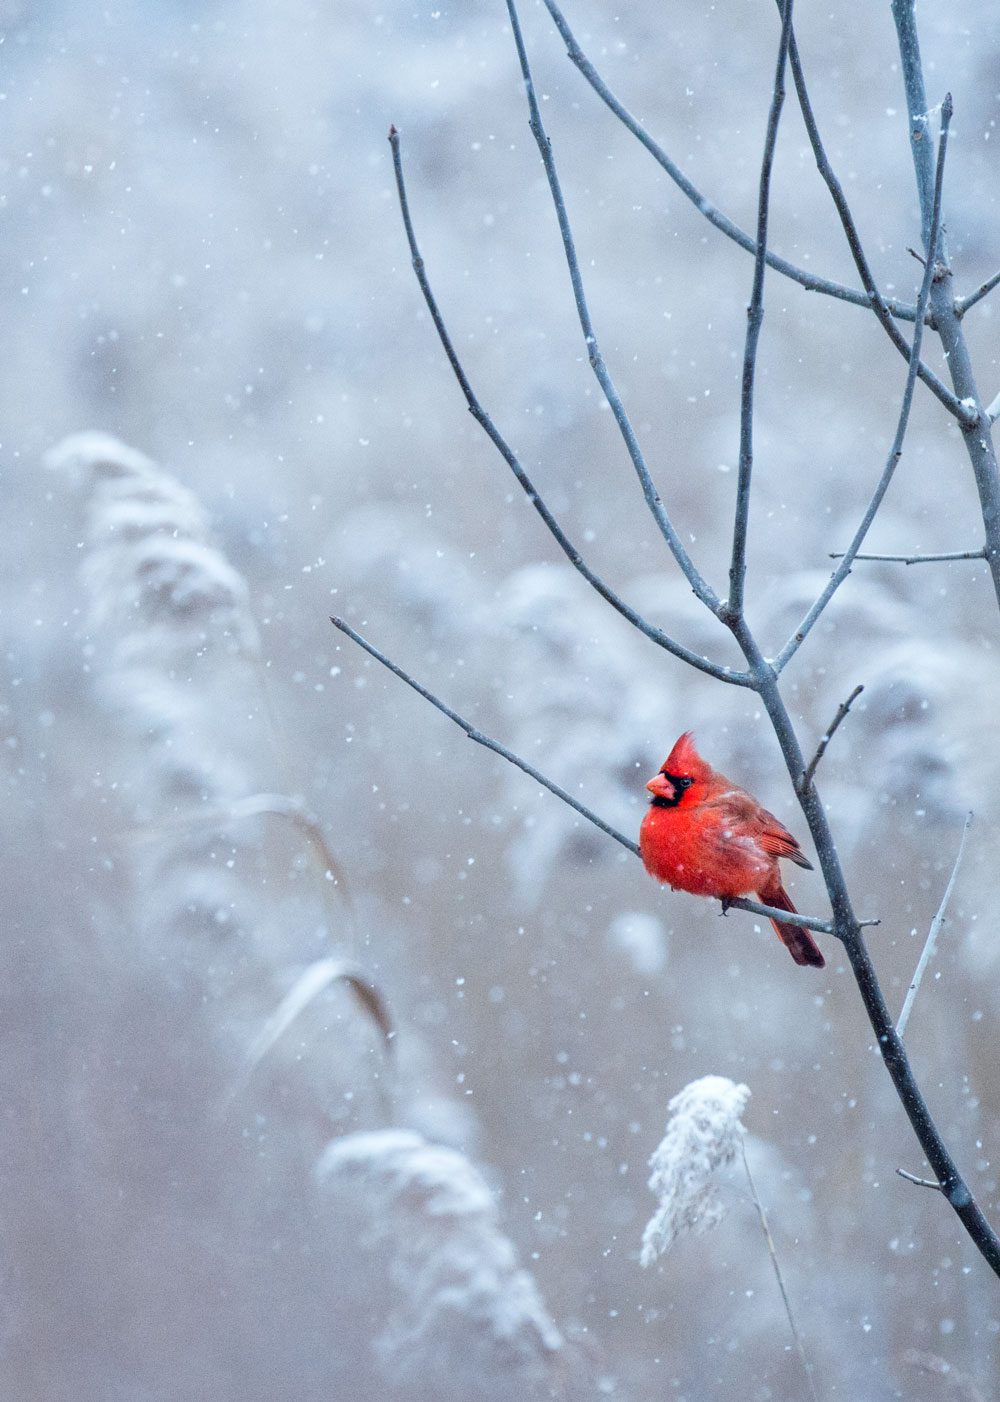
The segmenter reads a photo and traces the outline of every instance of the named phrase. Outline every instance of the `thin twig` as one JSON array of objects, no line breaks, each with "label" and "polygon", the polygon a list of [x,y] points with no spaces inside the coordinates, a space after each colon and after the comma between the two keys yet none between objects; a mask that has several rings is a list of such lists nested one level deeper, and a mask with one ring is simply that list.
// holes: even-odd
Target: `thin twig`
[{"label": "thin twig", "polygon": [[984,412],[991,423],[995,422],[1000,415],[1000,393],[998,393],[986,408]]},{"label": "thin twig", "polygon": [[[542,0],[566,45],[568,57],[598,96],[647,151],[692,204],[712,225],[746,251],[756,254],[755,240],[704,196],[637,119],[616,97],[581,48],[555,0]],[[801,285],[807,291],[818,292],[866,309],[871,306],[870,297],[865,293],[811,273],[768,250],[766,258],[769,267]],[[887,297],[885,304],[894,316],[902,320],[913,321],[916,314],[916,305]]]},{"label": "thin twig", "polygon": [[917,1176],[901,1168],[897,1167],[895,1171],[897,1175],[909,1182],[918,1186],[926,1187],[938,1191],[943,1191],[941,1184],[935,1180],[925,1178]]},{"label": "thin twig", "polygon": [[976,416],[962,436],[973,472],[983,521],[987,563],[997,602],[1000,607],[1000,469],[987,414],[983,409],[969,348],[954,302],[951,267],[943,228],[940,219],[933,248],[928,243],[933,217],[935,176],[931,142],[929,138],[929,113],[916,20],[915,0],[891,0],[890,7],[897,33],[909,125],[911,151],[921,212],[925,248],[936,269],[930,303],[953,390]]},{"label": "thin twig", "polygon": [[834,734],[849,712],[853,703],[864,690],[863,684],[858,684],[847,699],[841,703],[831,723],[822,737],[812,758],[801,776],[798,788],[801,792],[808,788],[812,782],[817,768]]},{"label": "thin twig", "polygon": [[477,397],[459,359],[429,281],[414,230],[404,176],[399,132],[393,125],[389,132],[399,204],[416,277],[447,359],[472,415],[502,456],[533,507],[573,567],[614,609],[648,638],[681,660],[717,679],[744,686],[751,684],[747,676],[698,655],[646,620],[617,594],[585,561],[534,486],[517,457]]},{"label": "thin twig", "polygon": [[957,298],[954,305],[957,318],[963,317],[968,310],[985,297],[996,287],[1000,284],[1000,271],[999,270],[972,293],[964,297]]},{"label": "thin twig", "polygon": [[587,302],[574,239],[552,152],[551,142],[545,130],[536,96],[526,50],[514,0],[506,1],[529,109],[529,126],[538,147],[558,222],[577,312],[588,353],[589,362],[612,412],[641,485],[645,501],[674,557],[698,598],[715,613],[721,601],[696,568],[671,521],[651,477],[635,432],[601,352]]},{"label": "thin twig", "polygon": [[952,1362],[933,1353],[909,1348],[902,1355],[902,1360],[910,1366],[943,1381],[948,1395],[955,1402],[986,1402],[985,1396],[971,1375],[956,1367]]},{"label": "thin twig", "polygon": [[739,1137],[741,1154],[750,1192],[758,1217],[785,1310],[791,1332],[807,1381],[810,1395],[814,1402],[818,1402],[813,1376],[812,1365],[808,1362],[802,1339],[796,1324],[788,1292],[785,1285],[774,1241],[769,1226],[768,1220],[751,1171],[746,1153],[745,1138],[741,1133]]},{"label": "thin twig", "polygon": [[[934,274],[935,260],[929,256],[918,298],[918,311],[906,380],[894,440],[882,474],[853,538],[838,567],[796,631],[781,650],[773,665],[779,674],[794,655],[848,574],[888,489],[901,456],[912,404],[924,326],[923,312],[928,303]],[[928,246],[931,251],[936,247],[940,223],[943,180],[952,105],[950,93],[942,105],[941,131],[938,150],[934,197]]]},{"label": "thin twig", "polygon": [[640,854],[638,845],[613,827],[526,761],[502,744],[483,733],[414,678],[339,617],[330,618],[334,626],[461,728],[472,741],[494,752],[523,771],[636,856]]},{"label": "thin twig", "polygon": [[947,907],[955,884],[963,856],[966,839],[973,815],[970,811],[965,820],[956,858],[939,907],[931,923],[925,945],[917,965],[900,1013],[896,1029],[899,1036],[903,1038],[915,998],[928,964],[933,954],[939,932],[944,921]]},{"label": "thin twig", "polygon": [[[333,616],[330,621],[333,625],[464,731],[468,738],[497,754],[521,770],[634,855],[641,856],[638,844],[617,830],[529,763],[498,741],[486,735],[428,689],[339,617]],[[744,898],[734,898],[724,903],[724,911],[735,908],[771,919],[788,921],[788,912],[762,903]],[[796,914],[794,922],[818,933],[835,934],[832,921]],[[868,921],[862,923],[875,925],[879,921]]]},{"label": "thin twig", "polygon": [[[858,553],[854,557],[854,561],[869,561],[902,563],[907,565],[972,560],[983,560],[987,557],[985,547],[972,551],[945,552],[933,554],[911,555],[877,554]],[[829,559],[840,559],[844,556],[839,553],[831,553]]]},{"label": "thin twig", "polygon": [[[818,170],[829,190],[842,224],[850,252],[868,297],[873,312],[899,353],[908,361],[913,357],[913,350],[894,322],[890,308],[878,289],[862,246],[859,233],[843,188],[832,167],[823,144],[806,85],[797,44],[793,33],[790,48],[790,62],[800,107]],[[946,408],[968,428],[976,419],[938,376],[920,361],[918,349],[917,356],[917,373]],[[927,306],[920,324],[927,320]]]},{"label": "thin twig", "polygon": [[743,617],[746,559],[753,458],[753,422],[757,351],[764,311],[763,294],[768,231],[771,181],[779,124],[785,97],[785,75],[791,31],[793,0],[784,0],[779,46],[760,168],[755,263],[751,296],[747,312],[747,324],[741,382],[740,439],[737,490],[729,575],[730,585],[726,613],[733,619]]}]

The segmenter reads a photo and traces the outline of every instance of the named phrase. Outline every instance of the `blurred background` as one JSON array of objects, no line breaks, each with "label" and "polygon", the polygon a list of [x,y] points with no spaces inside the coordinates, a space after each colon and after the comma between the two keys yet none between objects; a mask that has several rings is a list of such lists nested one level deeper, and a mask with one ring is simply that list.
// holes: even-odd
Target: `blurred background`
[{"label": "blurred background", "polygon": [[[938,1196],[895,1177],[924,1163],[873,1046],[852,977],[828,939],[826,972],[803,972],[754,918],[656,888],[633,858],[455,728],[330,628],[339,612],[427,685],[631,835],[644,814],[644,784],[682,730],[805,838],[775,741],[753,697],[690,672],[630,629],[571,570],[464,406],[408,266],[385,132],[400,127],[414,221],[430,276],[472,383],[571,537],[622,595],[692,648],[737,660],[668,557],[588,366],[502,3],[364,3],[2,0],[2,378],[3,1103],[0,1379],[11,1398],[605,1397],[801,1397],[805,1386],[753,1208],[737,1174],[722,1226],[641,1270],[638,1243],[654,1205],[645,1180],[672,1095],[706,1073],[747,1083],[749,1150],[820,1395],[877,1399],[996,1395],[997,1283]],[[858,565],[783,684],[807,753],[855,684],[866,686],[819,770],[837,841],[891,1006],[898,1009],[954,861],[966,811],[976,813],[949,917],[906,1038],[935,1115],[987,1213],[998,1219],[997,695],[1000,616],[984,565]],[[724,589],[738,448],[739,379],[752,260],[709,226],[584,84],[539,3],[522,16],[600,338],[671,516],[708,579]],[[819,590],[858,521],[891,443],[906,368],[871,315],[768,274],[758,384],[748,609],[765,651],[777,652]],[[671,6],[567,0],[566,15],[591,60],[708,198],[750,229],[779,25],[765,0]],[[821,128],[883,291],[915,300],[920,228],[889,7],[800,6],[797,33]],[[960,294],[995,271],[1000,51],[988,42],[993,6],[971,0],[919,13],[930,102],[955,94],[945,216]],[[920,387],[904,456],[868,546],[889,553],[977,548],[983,533],[961,433]],[[843,238],[790,95],[779,139],[772,246],[800,266],[855,285]],[[342,978],[299,998],[329,958],[357,961],[393,1009],[393,1052]],[[965,319],[984,401],[1000,390],[995,314],[988,298]],[[826,913],[819,877],[796,871],[792,895],[810,914]],[[435,1225],[451,1218],[473,1236],[443,1259]]]}]

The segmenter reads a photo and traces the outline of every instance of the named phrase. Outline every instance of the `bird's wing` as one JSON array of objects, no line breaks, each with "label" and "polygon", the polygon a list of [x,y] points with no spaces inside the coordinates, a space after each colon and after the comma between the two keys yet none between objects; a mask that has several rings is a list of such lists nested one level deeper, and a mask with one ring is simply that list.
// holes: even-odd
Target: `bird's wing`
[{"label": "bird's wing", "polygon": [[776,817],[765,810],[760,810],[759,816],[762,825],[758,839],[764,851],[776,857],[789,859],[797,865],[806,869],[812,869],[812,865],[802,852],[798,842]]},{"label": "bird's wing", "polygon": [[716,809],[725,815],[726,825],[742,836],[752,838],[768,856],[787,858],[803,868],[812,870],[812,865],[801,851],[797,841],[776,816],[764,809],[749,792],[734,785],[719,792],[706,801],[703,807]]}]

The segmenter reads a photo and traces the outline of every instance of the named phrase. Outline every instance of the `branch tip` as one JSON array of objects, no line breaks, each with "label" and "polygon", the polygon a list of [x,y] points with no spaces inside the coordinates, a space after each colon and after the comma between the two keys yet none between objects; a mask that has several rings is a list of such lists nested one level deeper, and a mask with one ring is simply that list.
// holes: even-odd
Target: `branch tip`
[{"label": "branch tip", "polygon": [[743,615],[747,557],[750,502],[753,466],[753,420],[757,354],[764,309],[764,291],[770,212],[771,181],[780,120],[785,100],[785,76],[792,37],[791,21],[793,0],[784,0],[781,5],[782,23],[772,91],[760,164],[753,280],[747,312],[747,324],[742,367],[739,460],[732,542],[730,555],[728,608],[738,621]]},{"label": "branch tip", "polygon": [[913,977],[906,994],[896,1027],[897,1036],[903,1038],[912,1008],[926,969],[934,951],[938,935],[945,920],[947,907],[957,879],[963,856],[967,836],[974,814],[969,810],[965,820],[955,860],[938,909],[931,923],[925,945],[917,964]]},{"label": "branch tip", "polygon": [[969,309],[986,296],[1000,283],[1000,271],[997,271],[983,283],[974,292],[956,300],[954,305],[956,317],[961,319]]},{"label": "branch tip", "polygon": [[849,712],[853,703],[864,690],[863,684],[858,684],[847,699],[839,707],[831,723],[822,737],[811,760],[802,774],[797,787],[800,794],[804,794],[809,788],[814,778],[816,770],[834,734]]},{"label": "branch tip", "polygon": [[[947,143],[947,122],[943,122],[937,153],[933,198],[927,238],[927,257],[918,297],[913,339],[908,349],[908,368],[893,442],[881,475],[851,542],[827,584],[792,637],[781,650],[775,664],[777,672],[783,670],[849,573],[888,490],[901,456],[909,421],[916,383],[921,366],[920,355],[926,316],[935,272],[934,256],[939,244],[943,184]],[[977,414],[970,417],[962,404],[955,400],[959,421],[969,428],[977,422]]]},{"label": "branch tip", "polygon": [[938,1181],[917,1176],[901,1168],[897,1167],[895,1171],[897,1175],[909,1182],[918,1186],[926,1187],[940,1192],[944,1191],[941,1184]]},{"label": "branch tip", "polygon": [[[854,560],[902,563],[907,566],[916,564],[981,560],[988,559],[987,548],[983,547],[977,550],[936,553],[914,555],[860,553],[854,556]],[[844,559],[843,554],[830,552],[829,559]]]}]

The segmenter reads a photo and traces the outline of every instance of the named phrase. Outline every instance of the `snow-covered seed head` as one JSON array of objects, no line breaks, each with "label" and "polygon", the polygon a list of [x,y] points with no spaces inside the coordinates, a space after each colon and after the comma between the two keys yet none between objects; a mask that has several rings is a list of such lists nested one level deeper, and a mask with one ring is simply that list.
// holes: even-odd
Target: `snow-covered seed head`
[{"label": "snow-covered seed head", "polygon": [[[235,939],[241,931],[264,929],[264,919],[249,911],[245,880],[236,870],[234,838],[229,818],[234,802],[251,792],[259,742],[253,702],[232,703],[252,683],[259,645],[247,585],[214,541],[206,512],[193,493],[145,455],[105,433],[81,433],[65,439],[48,454],[45,462],[81,495],[85,516],[81,576],[88,607],[84,629],[95,695],[124,725],[115,728],[125,743],[120,753],[133,833],[146,839],[134,848],[142,925],[149,938]],[[219,850],[234,852],[233,862],[223,865]]]},{"label": "snow-covered seed head", "polygon": [[90,429],[67,436],[46,453],[44,462],[47,468],[65,474],[79,490],[89,490],[93,482],[118,478],[128,479],[159,474],[156,464],[143,454],[110,434]]},{"label": "snow-covered seed head", "polygon": [[685,1231],[701,1233],[721,1222],[724,1211],[715,1180],[718,1169],[733,1161],[745,1131],[740,1119],[752,1093],[747,1086],[710,1074],[690,1083],[669,1102],[666,1134],[651,1157],[649,1186],[658,1199],[658,1207],[644,1230],[640,1259],[642,1266],[651,1265]]},{"label": "snow-covered seed head", "polygon": [[317,1165],[317,1178],[329,1190],[352,1197],[360,1208],[368,1244],[388,1250],[396,1303],[374,1345],[386,1369],[398,1380],[436,1368],[451,1379],[444,1395],[451,1396],[456,1374],[518,1376],[526,1385],[546,1375],[552,1355],[562,1350],[563,1338],[545,1308],[532,1275],[519,1267],[513,1245],[500,1231],[494,1197],[478,1170],[460,1153],[403,1129],[357,1132],[331,1143]]},{"label": "snow-covered seed head", "polygon": [[91,623],[94,628],[112,628],[118,635],[118,658],[121,663],[138,655],[164,657],[165,651],[220,646],[226,652],[253,657],[259,646],[245,582],[214,544],[205,513],[194,495],[147,457],[109,435],[89,431],[66,438],[47,455],[46,463],[87,493],[87,553],[84,563],[84,579],[91,602]]}]

